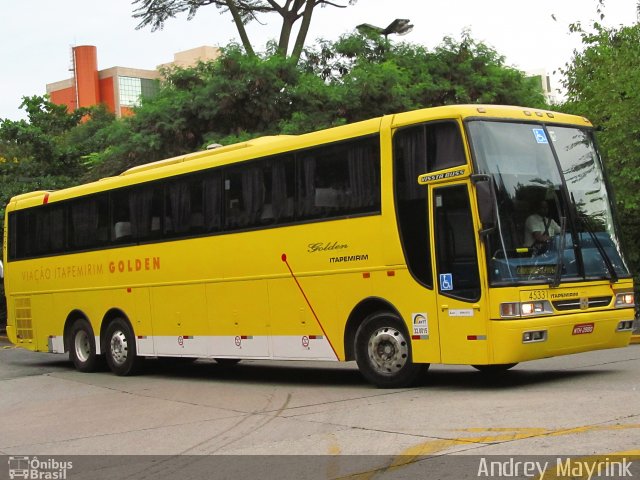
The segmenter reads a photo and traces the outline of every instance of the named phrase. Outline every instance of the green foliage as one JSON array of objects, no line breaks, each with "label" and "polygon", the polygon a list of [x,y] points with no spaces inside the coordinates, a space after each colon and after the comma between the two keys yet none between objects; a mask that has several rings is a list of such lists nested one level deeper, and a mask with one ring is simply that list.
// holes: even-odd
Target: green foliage
[{"label": "green foliage", "polygon": [[588,30],[579,24],[572,25],[571,29],[582,37],[583,50],[574,52],[573,58],[564,71],[564,85],[567,91],[567,101],[563,107],[566,111],[587,116],[598,128],[597,135],[609,175],[616,195],[619,217],[633,269],[637,276],[640,271],[640,250],[634,240],[640,237],[640,144],[640,125],[638,121],[640,104],[640,25],[607,28],[596,22]]},{"label": "green foliage", "polygon": [[266,56],[246,55],[237,44],[224,49],[219,59],[189,68],[175,68],[164,72],[165,79],[157,96],[144,100],[133,116],[112,124],[101,135],[101,142],[108,147],[89,156],[90,171],[88,179],[115,174],[133,166],[198,150],[211,143],[226,144],[262,135],[298,134],[391,113],[436,105],[459,103],[501,103],[543,106],[543,95],[533,80],[526,79],[521,72],[504,65],[504,59],[492,49],[474,40],[465,31],[460,42],[448,37],[432,52],[420,46],[392,43],[381,37],[345,36],[334,42],[320,41],[316,48],[307,50],[300,63],[277,54],[277,46]]},{"label": "green foliage", "polygon": [[114,122],[114,117],[101,107],[88,109],[84,108],[68,113],[65,106],[57,105],[42,96],[24,97],[21,107],[27,111],[27,120],[14,121],[8,120],[0,120],[0,188],[1,221],[4,215],[4,207],[10,198],[17,194],[33,190],[50,190],[62,188],[75,184],[87,169],[85,156],[104,148],[104,128]]},{"label": "green foliage", "polygon": [[4,205],[11,195],[34,189],[54,189],[118,173],[130,167],[198,150],[211,143],[227,144],[263,135],[297,134],[386,114],[423,107],[461,102],[516,103],[538,106],[543,102],[540,91],[518,71],[504,65],[504,59],[492,49],[474,40],[465,31],[460,41],[448,38],[433,51],[411,44],[395,44],[379,36],[347,35],[334,42],[320,41],[315,48],[307,50],[300,64],[279,54],[277,45],[273,45],[271,54],[260,56],[245,54],[239,45],[230,45],[216,62],[199,63],[196,67],[167,69],[159,94],[152,99],[143,99],[134,116],[117,120],[103,108],[80,109],[68,114],[66,107],[53,104],[45,97],[26,97],[23,104],[29,119],[18,121],[3,120],[0,124],[0,176],[4,181],[0,191],[0,201]]},{"label": "green foliage", "polygon": [[396,45],[381,37],[351,36],[343,37],[334,44],[322,41],[319,48],[308,52],[302,67],[314,73],[333,85],[340,87],[339,104],[344,111],[344,119],[349,122],[379,115],[431,106],[466,103],[522,104],[533,107],[545,107],[543,94],[533,80],[525,78],[523,73],[505,65],[503,57],[486,45],[471,38],[469,32],[464,31],[459,41],[448,37],[432,52],[421,46],[401,43]]}]

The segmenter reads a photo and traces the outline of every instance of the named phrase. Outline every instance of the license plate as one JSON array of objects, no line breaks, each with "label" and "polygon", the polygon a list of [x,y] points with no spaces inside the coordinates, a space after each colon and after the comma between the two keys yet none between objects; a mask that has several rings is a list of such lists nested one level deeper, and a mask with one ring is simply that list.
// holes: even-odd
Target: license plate
[{"label": "license plate", "polygon": [[594,330],[594,323],[587,323],[583,324],[578,324],[573,327],[573,335],[588,334],[592,333]]}]

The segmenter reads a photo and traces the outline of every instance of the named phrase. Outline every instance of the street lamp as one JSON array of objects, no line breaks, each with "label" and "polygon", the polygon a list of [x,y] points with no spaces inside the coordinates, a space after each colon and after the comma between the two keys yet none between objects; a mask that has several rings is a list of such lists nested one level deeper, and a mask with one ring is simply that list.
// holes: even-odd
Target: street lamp
[{"label": "street lamp", "polygon": [[375,33],[379,35],[384,35],[386,40],[389,34],[404,35],[412,31],[413,27],[409,19],[396,19],[385,28],[374,26],[370,24],[362,24],[357,26],[356,29],[363,34],[370,34]]}]

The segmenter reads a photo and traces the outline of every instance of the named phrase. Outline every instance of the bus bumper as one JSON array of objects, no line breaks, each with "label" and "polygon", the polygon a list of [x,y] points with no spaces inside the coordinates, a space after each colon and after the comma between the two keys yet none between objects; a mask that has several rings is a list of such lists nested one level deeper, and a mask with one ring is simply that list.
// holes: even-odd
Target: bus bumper
[{"label": "bus bumper", "polygon": [[500,364],[513,363],[556,356],[579,353],[593,350],[624,347],[630,343],[633,326],[633,311],[626,309],[564,315],[557,317],[549,317],[512,320],[491,320],[492,351],[489,355],[493,363]]}]

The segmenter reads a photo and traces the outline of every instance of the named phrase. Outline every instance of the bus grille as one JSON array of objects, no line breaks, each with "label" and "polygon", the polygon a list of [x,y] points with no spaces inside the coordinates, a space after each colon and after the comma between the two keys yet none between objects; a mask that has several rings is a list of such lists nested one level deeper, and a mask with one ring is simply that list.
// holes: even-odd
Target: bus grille
[{"label": "bus grille", "polygon": [[[553,301],[552,303],[555,309],[559,311],[576,310],[584,310],[584,307],[582,307],[580,299],[573,299],[569,300]],[[603,296],[601,297],[592,297],[588,298],[588,308],[594,308],[607,307],[611,303],[613,296]]]},{"label": "bus grille", "polygon": [[16,334],[18,343],[31,343],[33,339],[33,329],[32,320],[31,303],[30,298],[27,297],[23,298],[17,298],[15,301],[15,322]]}]

